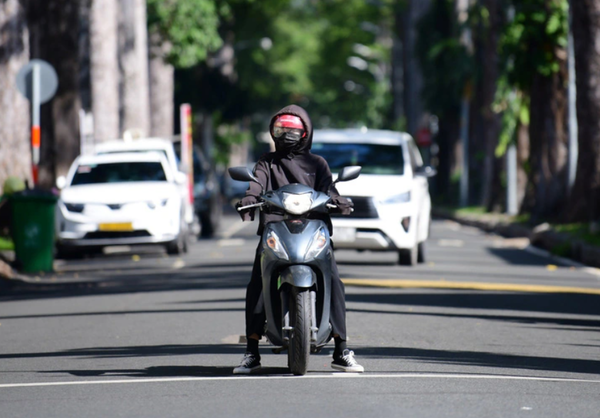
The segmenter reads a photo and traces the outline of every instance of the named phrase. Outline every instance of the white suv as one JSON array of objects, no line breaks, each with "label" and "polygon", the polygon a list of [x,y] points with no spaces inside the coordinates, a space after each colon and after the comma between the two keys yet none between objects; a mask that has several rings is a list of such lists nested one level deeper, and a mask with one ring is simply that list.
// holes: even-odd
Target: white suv
[{"label": "white suv", "polygon": [[405,133],[390,131],[361,129],[363,130],[315,130],[311,152],[323,156],[327,161],[334,176],[342,167],[350,165],[362,165],[361,175],[355,180],[337,185],[340,194],[351,199],[354,204],[354,211],[350,216],[333,215],[334,230],[333,239],[336,249],[347,249],[397,252],[399,264],[412,265],[424,261],[424,243],[428,237],[431,217],[431,202],[427,178],[436,174],[430,166],[424,166],[420,153],[412,137]]}]

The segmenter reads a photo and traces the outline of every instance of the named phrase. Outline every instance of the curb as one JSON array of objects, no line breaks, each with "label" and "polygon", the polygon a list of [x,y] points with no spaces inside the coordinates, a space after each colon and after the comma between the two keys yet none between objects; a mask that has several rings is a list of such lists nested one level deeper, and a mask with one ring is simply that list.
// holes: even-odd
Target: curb
[{"label": "curb", "polygon": [[553,231],[549,224],[542,224],[532,228],[522,224],[516,224],[509,221],[507,216],[499,215],[503,218],[492,215],[458,215],[449,210],[433,208],[432,215],[440,218],[452,220],[464,225],[471,226],[509,238],[527,238],[532,246],[546,250],[554,256],[558,256],[578,262],[591,267],[600,267],[600,247],[594,246],[575,239],[566,234]]}]

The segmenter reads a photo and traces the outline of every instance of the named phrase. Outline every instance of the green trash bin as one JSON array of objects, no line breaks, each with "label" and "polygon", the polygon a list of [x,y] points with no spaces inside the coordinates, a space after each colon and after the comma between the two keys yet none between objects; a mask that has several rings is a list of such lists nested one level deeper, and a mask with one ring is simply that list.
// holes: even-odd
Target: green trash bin
[{"label": "green trash bin", "polygon": [[34,190],[26,190],[10,195],[12,209],[11,233],[13,238],[17,268],[24,272],[53,272],[54,248],[54,238],[55,208],[58,197],[49,192]]}]

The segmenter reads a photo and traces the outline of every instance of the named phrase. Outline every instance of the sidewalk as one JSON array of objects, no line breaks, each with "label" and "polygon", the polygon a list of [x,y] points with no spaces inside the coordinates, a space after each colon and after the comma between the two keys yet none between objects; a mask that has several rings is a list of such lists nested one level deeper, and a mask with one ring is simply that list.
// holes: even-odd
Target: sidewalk
[{"label": "sidewalk", "polygon": [[532,246],[540,248],[560,257],[566,258],[593,267],[600,267],[600,247],[589,244],[575,238],[568,234],[555,231],[549,224],[545,223],[533,227],[515,221],[514,217],[505,214],[481,213],[458,213],[454,210],[443,208],[433,208],[431,213],[435,217],[453,220],[459,223],[476,227],[488,232],[492,232],[508,238],[527,238]]}]

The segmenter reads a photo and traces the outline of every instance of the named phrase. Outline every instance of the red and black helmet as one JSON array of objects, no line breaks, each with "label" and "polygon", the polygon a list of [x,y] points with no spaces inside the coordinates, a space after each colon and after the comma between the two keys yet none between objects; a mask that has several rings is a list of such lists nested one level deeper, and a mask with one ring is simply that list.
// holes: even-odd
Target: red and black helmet
[{"label": "red and black helmet", "polygon": [[306,129],[300,117],[288,114],[283,114],[278,116],[277,116],[273,124],[271,133],[274,139],[282,138],[285,134],[286,139],[298,141],[306,136]]}]

